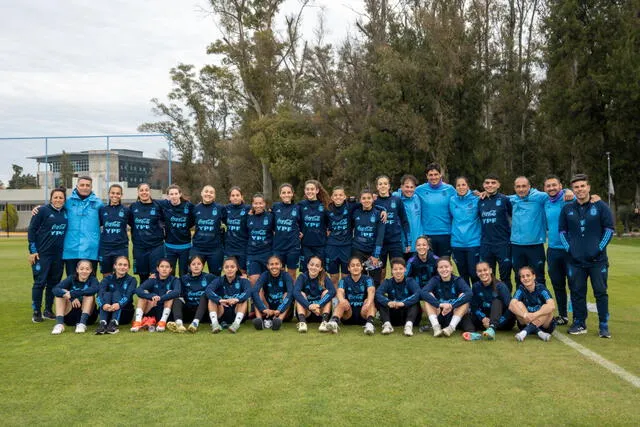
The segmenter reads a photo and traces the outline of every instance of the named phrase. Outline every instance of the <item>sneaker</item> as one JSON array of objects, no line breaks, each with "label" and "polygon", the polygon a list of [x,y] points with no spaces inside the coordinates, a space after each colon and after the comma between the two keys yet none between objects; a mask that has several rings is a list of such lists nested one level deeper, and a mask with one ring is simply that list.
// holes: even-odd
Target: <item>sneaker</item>
[{"label": "sneaker", "polygon": [[540,329],[537,333],[538,337],[543,341],[547,342],[551,340],[552,335],[548,333],[541,330]]},{"label": "sneaker", "polygon": [[178,334],[182,334],[186,332],[187,330],[187,328],[182,324],[178,324],[176,331]]},{"label": "sneaker", "polygon": [[307,331],[307,326],[306,322],[299,322],[297,325],[297,331],[300,333],[306,333]]},{"label": "sneaker", "polygon": [[599,326],[599,337],[602,338],[611,338],[611,335],[608,326],[609,325],[605,323],[601,323]]},{"label": "sneaker", "polygon": [[328,332],[329,330],[327,324],[329,322],[323,321],[322,321],[319,326],[318,329],[319,332]]},{"label": "sneaker", "polygon": [[586,334],[588,332],[587,331],[586,327],[580,324],[576,323],[575,323],[568,329],[568,333],[572,335]]},{"label": "sneaker", "polygon": [[441,337],[443,333],[443,331],[441,327],[442,326],[438,324],[433,326],[432,325],[433,332],[433,336],[436,337]]},{"label": "sneaker", "polygon": [[229,332],[230,332],[235,334],[237,332],[241,325],[240,321],[236,320],[228,327]]},{"label": "sneaker", "polygon": [[375,331],[375,327],[374,327],[373,323],[367,322],[364,327],[364,334],[367,335],[374,335]]},{"label": "sneaker", "polygon": [[560,316],[558,316],[554,318],[556,322],[557,325],[562,326],[566,325],[570,322],[569,321],[568,317]]},{"label": "sneaker", "polygon": [[267,319],[263,321],[264,329],[271,329],[273,324],[272,320]]},{"label": "sneaker", "polygon": [[463,339],[467,341],[470,341],[481,340],[483,336],[483,334],[475,332],[464,332],[462,335]]},{"label": "sneaker", "polygon": [[130,329],[131,332],[137,332],[142,328],[142,324],[144,324],[140,321],[135,321],[132,323],[132,327]]},{"label": "sneaker", "polygon": [[43,318],[47,320],[55,320],[56,317],[54,313],[50,310],[45,310],[43,313]]},{"label": "sneaker", "polygon": [[63,324],[56,324],[53,329],[51,333],[51,334],[56,335],[63,333],[65,328]]},{"label": "sneaker", "polygon": [[523,342],[525,339],[527,335],[527,332],[523,330],[523,331],[518,332],[515,336],[516,341],[521,342]]},{"label": "sneaker", "polygon": [[189,326],[188,325],[187,331],[191,333],[196,333],[198,330],[198,326],[197,324],[192,322]]},{"label": "sneaker", "polygon": [[442,329],[442,333],[447,337],[449,337],[454,334],[455,330],[455,328],[454,328],[449,325],[449,326],[446,327]]},{"label": "sneaker", "polygon": [[119,333],[118,323],[114,320],[111,320],[107,326],[106,333],[111,335]]},{"label": "sneaker", "polygon": [[155,331],[156,320],[155,317],[149,316],[147,317],[143,317],[141,329],[147,328],[151,328],[153,327]]},{"label": "sneaker", "polygon": [[404,326],[404,330],[403,332],[404,336],[410,337],[413,336],[413,329],[412,325],[406,325]]},{"label": "sneaker", "polygon": [[107,331],[107,323],[105,322],[100,322],[95,332],[96,335],[104,335]]},{"label": "sneaker", "polygon": [[331,332],[335,334],[337,334],[339,329],[339,326],[337,322],[335,321],[331,321],[327,322],[327,329]]},{"label": "sneaker", "polygon": [[167,322],[166,325],[166,329],[170,331],[170,332],[177,333],[177,330],[178,326],[176,322]]},{"label": "sneaker", "polygon": [[282,320],[279,318],[274,318],[272,321],[272,330],[275,331],[279,330],[281,328],[282,324]]},{"label": "sneaker", "polygon": [[159,332],[164,332],[166,329],[167,322],[163,321],[161,321],[157,323],[156,331]]},{"label": "sneaker", "polygon": [[34,311],[32,317],[32,322],[35,323],[39,323],[43,322],[43,316],[41,312],[39,311]]},{"label": "sneaker", "polygon": [[263,330],[264,328],[264,324],[262,319],[260,318],[254,318],[252,321],[253,324],[256,330]]},{"label": "sneaker", "polygon": [[419,332],[424,333],[425,333],[431,330],[432,328],[433,327],[429,324],[426,324],[419,327]]},{"label": "sneaker", "polygon": [[85,333],[87,329],[87,325],[83,323],[78,323],[75,328],[75,332],[76,334],[80,334]]},{"label": "sneaker", "polygon": [[214,323],[213,321],[211,325],[212,333],[215,334],[216,334],[222,331],[222,328],[220,324],[216,321]]},{"label": "sneaker", "polygon": [[490,327],[483,331],[482,336],[488,340],[495,340],[495,330],[491,327]]},{"label": "sneaker", "polygon": [[390,322],[385,322],[382,327],[381,335],[388,335],[392,333],[393,333],[394,330]]}]

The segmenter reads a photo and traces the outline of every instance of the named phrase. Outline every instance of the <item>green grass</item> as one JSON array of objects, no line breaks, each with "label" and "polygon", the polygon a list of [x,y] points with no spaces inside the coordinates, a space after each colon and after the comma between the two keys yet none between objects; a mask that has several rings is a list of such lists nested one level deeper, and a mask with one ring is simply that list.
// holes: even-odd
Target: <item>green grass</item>
[{"label": "green grass", "polygon": [[[500,425],[640,425],[640,391],[555,339],[547,344],[532,338],[521,344],[515,342],[512,333],[500,333],[496,342],[467,343],[459,338],[437,339],[420,333],[410,339],[400,335],[364,337],[359,327],[345,327],[337,336],[321,335],[312,329],[306,336],[295,333],[295,324],[286,324],[281,332],[256,331],[246,323],[237,334],[208,334],[206,324],[197,335],[148,334],[123,332],[115,336],[75,335],[68,329],[61,337],[50,336],[52,321],[34,325],[30,321],[30,271],[26,263],[26,242],[20,239],[0,240],[0,333],[2,348],[0,359],[0,412],[2,425],[124,424],[163,424],[198,425],[220,422],[232,425],[341,425],[350,424],[407,425],[446,424]],[[636,267],[640,254],[640,246],[614,243],[610,247],[611,268],[610,287],[612,340],[597,338],[597,320],[593,314],[589,317],[589,334],[572,339],[640,377],[640,291],[640,270]]]}]

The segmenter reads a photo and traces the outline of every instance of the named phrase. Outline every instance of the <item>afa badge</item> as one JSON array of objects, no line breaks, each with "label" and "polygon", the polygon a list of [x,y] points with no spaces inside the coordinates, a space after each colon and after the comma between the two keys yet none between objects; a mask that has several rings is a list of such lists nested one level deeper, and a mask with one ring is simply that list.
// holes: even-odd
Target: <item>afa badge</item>
[{"label": "afa badge", "polygon": [[123,218],[124,217],[124,213],[121,209],[119,213],[119,217]]},{"label": "afa badge", "polygon": [[390,206],[391,206],[392,209],[396,209],[396,202],[394,201],[392,201]]},{"label": "afa badge", "polygon": [[375,223],[375,216],[373,215],[371,215],[370,220],[371,223]]},{"label": "afa badge", "polygon": [[153,209],[151,209],[150,214],[151,215],[156,215],[156,211],[155,208]]},{"label": "afa badge", "polygon": [[500,199],[496,201],[496,206],[500,206],[502,205],[502,201]]},{"label": "afa badge", "polygon": [[269,218],[267,217],[265,217],[263,221],[263,225],[269,225]]},{"label": "afa badge", "polygon": [[592,206],[590,210],[590,215],[592,216],[596,216],[597,214],[597,208],[596,210],[595,206]]}]

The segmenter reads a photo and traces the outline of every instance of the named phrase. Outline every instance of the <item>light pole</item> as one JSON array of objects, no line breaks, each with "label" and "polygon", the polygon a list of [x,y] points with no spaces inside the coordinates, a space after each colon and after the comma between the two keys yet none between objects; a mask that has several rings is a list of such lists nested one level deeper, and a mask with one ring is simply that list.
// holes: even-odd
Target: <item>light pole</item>
[{"label": "light pole", "polygon": [[611,206],[611,194],[612,186],[611,171],[610,156],[610,152],[606,152],[607,157],[608,169],[607,187],[608,191],[608,205]]}]

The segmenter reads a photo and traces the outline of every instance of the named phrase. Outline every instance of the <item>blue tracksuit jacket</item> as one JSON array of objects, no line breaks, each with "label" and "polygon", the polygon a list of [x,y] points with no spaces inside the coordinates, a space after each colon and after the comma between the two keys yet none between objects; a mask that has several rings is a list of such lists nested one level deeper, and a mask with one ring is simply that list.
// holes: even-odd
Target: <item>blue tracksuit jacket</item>
[{"label": "blue tracksuit jacket", "polygon": [[481,242],[481,223],[478,211],[478,204],[479,198],[470,191],[464,196],[456,195],[450,198],[449,207],[452,218],[452,229],[451,246],[455,248],[466,248],[479,247]]},{"label": "blue tracksuit jacket", "polygon": [[222,248],[223,244],[222,238],[223,238],[222,224],[227,222],[227,210],[223,205],[214,202],[210,204],[200,203],[193,208],[194,228],[194,232],[192,240],[193,247],[201,253],[209,253],[216,249]]},{"label": "blue tracksuit jacket", "polygon": [[472,292],[467,282],[458,276],[452,275],[450,281],[443,281],[438,274],[431,279],[421,290],[421,298],[434,307],[438,307],[440,303],[450,303],[454,309],[470,302],[472,297]]},{"label": "blue tracksuit jacket", "polygon": [[245,254],[248,240],[247,219],[250,206],[243,204],[238,205],[230,204],[226,204],[227,218],[227,228],[224,242],[225,254]]},{"label": "blue tracksuit jacket", "polygon": [[606,249],[614,234],[614,226],[611,211],[607,205],[601,201],[594,203],[588,202],[582,205],[576,200],[562,208],[559,224],[560,237],[564,247],[570,254],[571,258],[570,262],[576,266],[587,267],[608,261]]},{"label": "blue tracksuit jacket", "polygon": [[481,220],[481,246],[498,246],[509,245],[511,240],[511,228],[512,206],[510,199],[503,194],[499,193],[478,201],[478,209]]},{"label": "blue tracksuit jacket", "polygon": [[29,254],[37,253],[40,255],[54,255],[58,256],[62,253],[67,225],[67,215],[66,210],[63,206],[60,210],[55,209],[51,204],[40,207],[38,213],[31,218],[30,224],[28,230]]},{"label": "blue tracksuit jacket", "polygon": [[551,295],[545,285],[537,282],[533,292],[529,292],[524,285],[520,285],[514,294],[513,299],[520,301],[524,304],[528,311],[532,313],[537,311],[545,304],[547,300],[552,299]]},{"label": "blue tracksuit jacket", "polygon": [[378,196],[374,203],[375,206],[387,212],[387,221],[385,224],[385,228],[384,243],[394,243],[408,241],[409,237],[409,224],[403,203],[399,197],[398,197],[392,195],[387,197]]},{"label": "blue tracksuit jacket", "polygon": [[81,259],[98,260],[100,237],[99,211],[103,204],[101,200],[93,193],[83,199],[79,195],[75,188],[71,195],[67,199],[65,203],[68,219],[67,231],[66,231],[64,244],[63,259]]},{"label": "blue tracksuit jacket", "polygon": [[140,298],[150,300],[155,296],[160,296],[160,303],[180,297],[181,291],[181,280],[173,276],[170,276],[165,279],[155,278],[149,278],[136,289],[135,293]]},{"label": "blue tracksuit jacket", "polygon": [[275,232],[273,240],[273,251],[277,253],[283,253],[300,248],[300,227],[301,217],[299,209],[299,205],[294,203],[286,204],[282,202],[276,202],[272,207],[271,211],[274,217],[275,223]]},{"label": "blue tracksuit jacket", "polygon": [[472,288],[471,311],[476,318],[481,322],[483,318],[487,317],[490,312],[492,303],[494,299],[500,299],[504,305],[505,310],[508,307],[511,299],[510,293],[506,285],[502,282],[496,283],[496,291],[494,291],[492,285],[484,286],[482,282],[479,281],[473,284]]},{"label": "blue tracksuit jacket", "polygon": [[381,285],[377,288],[375,299],[378,304],[385,306],[391,301],[402,302],[407,307],[411,306],[418,303],[420,295],[420,289],[415,280],[409,277],[405,277],[401,282],[397,282],[394,278],[385,279]]},{"label": "blue tracksuit jacket", "polygon": [[70,291],[71,299],[80,299],[85,296],[93,296],[98,292],[99,286],[98,280],[93,276],[89,277],[86,282],[82,282],[76,279],[74,275],[66,278],[54,287],[52,292],[57,297],[63,297],[66,291]]},{"label": "blue tracksuit jacket", "polygon": [[[297,278],[295,283],[293,292],[295,300],[299,303],[307,310],[312,303],[319,304],[321,307],[332,300],[336,293],[335,288],[329,277],[325,276],[323,285],[321,286],[319,282],[319,277],[314,278],[310,278],[307,273],[301,273]],[[323,290],[327,290],[326,294],[322,297]]]},{"label": "blue tracksuit jacket", "polygon": [[127,228],[129,220],[130,210],[127,206],[120,205],[106,205],[100,208],[99,214],[101,230],[100,241],[100,248],[104,254],[108,254],[114,251],[128,249],[129,237],[128,238]]},{"label": "blue tracksuit jacket", "polygon": [[353,248],[362,252],[372,254],[373,257],[379,258],[385,234],[385,226],[380,217],[381,210],[373,206],[370,210],[366,211],[362,208],[355,209],[352,214],[352,218],[354,229],[354,234],[352,244]]},{"label": "blue tracksuit jacket", "polygon": [[422,234],[430,235],[446,235],[451,234],[451,217],[449,207],[449,199],[456,194],[454,187],[448,184],[442,182],[434,187],[427,183],[423,184],[417,187],[415,193],[419,197],[421,204],[421,222]]},{"label": "blue tracksuit jacket", "polygon": [[409,198],[405,197],[400,190],[393,193],[394,196],[400,197],[404,205],[405,211],[409,225],[409,242],[403,240],[402,247],[411,246],[411,251],[415,252],[415,243],[418,237],[422,236],[421,211],[421,203],[419,197],[415,194]]},{"label": "blue tracksuit jacket", "polygon": [[262,290],[265,298],[269,304],[271,309],[275,309],[283,313],[290,306],[293,299],[293,281],[288,272],[284,271],[280,272],[279,276],[275,277],[267,271],[261,274],[252,291],[252,297],[255,305],[261,312],[267,309],[264,303],[260,297],[260,290]]},{"label": "blue tracksuit jacket", "polygon": [[238,276],[229,282],[225,275],[216,278],[207,288],[206,291],[207,298],[219,305],[221,299],[237,298],[240,303],[245,301],[250,297],[251,291],[251,286],[249,280]]},{"label": "blue tracksuit jacket", "polygon": [[164,242],[164,219],[161,206],[155,201],[148,203],[144,203],[137,201],[130,206],[129,224],[131,228],[131,238],[134,248],[145,249],[149,249],[161,246]]},{"label": "blue tracksuit jacket", "polygon": [[207,287],[217,278],[212,274],[202,272],[200,275],[195,276],[190,273],[186,274],[181,277],[181,296],[187,306],[196,307],[199,305],[201,297],[205,294]]},{"label": "blue tracksuit jacket", "polygon": [[421,260],[418,254],[414,254],[407,262],[406,276],[414,278],[420,287],[425,286],[431,278],[437,274],[437,270],[436,265],[439,258],[433,254],[432,250],[428,250],[425,261]]},{"label": "blue tracksuit jacket", "polygon": [[114,274],[104,277],[100,284],[96,301],[99,308],[104,304],[105,296],[108,293],[112,294],[117,293],[122,297],[117,302],[121,308],[132,302],[133,295],[137,286],[137,280],[129,274],[125,274],[125,276],[119,278]]},{"label": "blue tracksuit jacket", "polygon": [[546,237],[546,221],[544,211],[544,207],[545,203],[548,198],[547,194],[532,188],[527,196],[523,197],[516,195],[508,196],[513,206],[512,218],[511,243],[517,245],[531,245],[544,244]]}]

